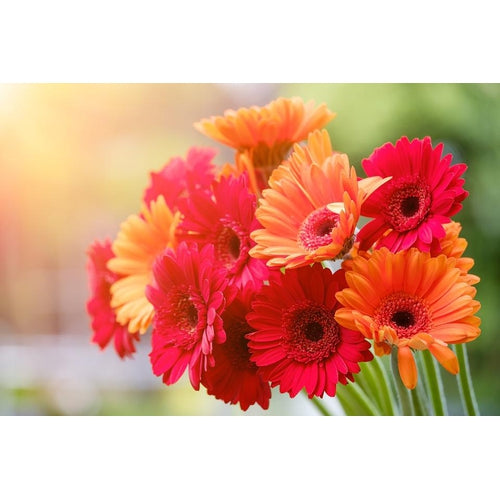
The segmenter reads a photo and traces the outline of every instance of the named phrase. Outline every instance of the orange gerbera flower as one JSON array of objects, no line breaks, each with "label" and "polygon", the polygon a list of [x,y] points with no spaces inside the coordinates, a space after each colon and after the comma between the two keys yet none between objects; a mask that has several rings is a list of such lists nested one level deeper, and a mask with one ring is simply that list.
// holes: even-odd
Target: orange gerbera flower
[{"label": "orange gerbera flower", "polygon": [[147,299],[145,293],[146,286],[152,283],[152,267],[155,259],[164,249],[176,246],[175,231],[179,217],[179,212],[173,214],[167,206],[164,198],[161,194],[155,201],[151,201],[149,208],[144,204],[141,215],[131,215],[121,226],[120,231],[112,246],[115,257],[108,262],[108,269],[123,276],[111,286],[111,305],[116,311],[117,321],[123,325],[128,324],[128,330],[132,333],[137,332],[144,333],[150,324],[153,316],[153,306]]},{"label": "orange gerbera flower", "polygon": [[300,97],[289,98],[279,98],[262,107],[255,106],[226,111],[224,115],[202,120],[194,124],[196,129],[215,140],[237,150],[235,172],[248,171],[252,188],[256,191],[266,186],[267,180],[273,169],[281,163],[294,143],[304,140],[312,130],[321,128],[337,115],[328,110],[324,103],[316,107],[313,101],[305,103]]},{"label": "orange gerbera flower", "polygon": [[474,259],[462,256],[468,244],[466,239],[459,237],[462,227],[460,223],[452,221],[452,222],[442,225],[446,232],[446,234],[439,242],[441,248],[439,253],[441,253],[448,257],[453,257],[457,259],[456,263],[456,267],[461,270],[462,274],[467,277],[469,285],[475,284],[479,282],[479,278],[477,276],[467,273],[474,266]]},{"label": "orange gerbera flower", "polygon": [[310,264],[315,261],[341,258],[349,251],[353,244],[355,231],[363,201],[379,186],[386,181],[377,176],[359,181],[354,168],[350,167],[347,155],[333,152],[328,134],[325,130],[310,133],[306,148],[296,144],[290,159],[275,170],[269,181],[269,189],[264,190],[256,216],[263,228],[252,232],[251,237],[257,244],[250,252],[251,256],[268,260],[267,265],[292,268]]},{"label": "orange gerbera flower", "polygon": [[398,363],[401,379],[407,388],[412,389],[417,385],[417,370],[412,350],[429,350],[443,367],[453,374],[459,373],[459,366],[455,353],[446,345],[473,341],[480,333],[480,319],[474,315],[480,308],[480,303],[474,299],[476,289],[469,284],[457,265],[457,260],[443,255],[433,257],[414,248],[394,254],[385,248],[373,252],[369,258],[360,256],[352,261],[352,270],[345,273],[348,287],[336,294],[336,298],[344,307],[338,310],[335,317],[339,324],[351,329],[360,331],[366,338],[373,339],[375,352],[379,356],[389,353],[393,345],[398,348]]}]

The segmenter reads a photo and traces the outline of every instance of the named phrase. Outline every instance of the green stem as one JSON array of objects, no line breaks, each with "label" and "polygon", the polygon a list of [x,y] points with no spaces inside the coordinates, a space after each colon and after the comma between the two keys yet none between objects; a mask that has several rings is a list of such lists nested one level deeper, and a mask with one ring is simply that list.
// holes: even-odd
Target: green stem
[{"label": "green stem", "polygon": [[420,374],[418,383],[415,389],[411,391],[412,400],[414,405],[415,414],[419,416],[427,416],[433,414],[428,397],[427,392],[427,387],[424,374],[424,367],[422,357],[417,351],[415,354],[415,361],[417,365],[417,369],[419,374]]},{"label": "green stem", "polygon": [[[355,384],[362,390],[365,395],[369,397],[372,403],[377,409],[378,413],[385,413],[383,403],[381,396],[382,394],[380,390],[381,382],[374,373],[372,367],[374,361],[361,364],[361,371],[355,375]],[[366,411],[362,403],[360,411]],[[348,385],[345,391],[352,392]],[[356,397],[356,394],[350,394],[355,397]],[[341,389],[340,392],[346,392]]]},{"label": "green stem", "polygon": [[428,411],[427,406],[424,401],[424,397],[421,384],[418,384],[416,388],[410,391],[413,405],[414,407],[415,415],[420,416],[425,416],[429,414]]},{"label": "green stem", "polygon": [[[332,416],[321,401],[315,395],[313,398],[309,398],[310,400],[316,407],[323,416]],[[308,397],[306,392],[304,389],[303,393]]]},{"label": "green stem", "polygon": [[382,399],[384,402],[384,408],[387,416],[391,416],[396,415],[397,411],[396,402],[393,395],[393,391],[391,388],[389,377],[387,375],[387,371],[381,358],[377,356],[371,362],[375,375],[380,381],[380,388]]},{"label": "green stem", "polygon": [[391,355],[391,365],[394,378],[396,383],[397,391],[401,408],[402,414],[406,416],[410,415],[414,415],[413,407],[412,403],[408,389],[404,386],[399,373],[397,355],[398,354],[397,347],[393,347]]},{"label": "green stem", "polygon": [[345,386],[338,384],[336,396],[340,402],[346,415],[355,416],[378,416],[380,413],[375,405],[371,401],[363,390],[360,384],[356,383],[350,383]]},{"label": "green stem", "polygon": [[339,401],[346,416],[359,416],[361,411],[359,407],[349,394],[347,392],[340,390],[337,386],[336,398]]},{"label": "green stem", "polygon": [[424,350],[422,353],[424,364],[424,372],[427,386],[430,396],[435,416],[442,416],[447,415],[447,409],[446,400],[441,377],[437,363],[434,358],[428,350]]},{"label": "green stem", "polygon": [[376,416],[380,415],[380,413],[359,385],[355,383],[350,383],[347,387],[351,394],[351,395],[355,397],[357,401],[363,408],[367,415],[372,416]]},{"label": "green stem", "polygon": [[463,344],[458,344],[453,347],[458,359],[460,369],[457,381],[460,394],[465,411],[468,416],[475,416],[479,415],[479,410],[472,383],[472,381],[468,359],[466,346]]}]

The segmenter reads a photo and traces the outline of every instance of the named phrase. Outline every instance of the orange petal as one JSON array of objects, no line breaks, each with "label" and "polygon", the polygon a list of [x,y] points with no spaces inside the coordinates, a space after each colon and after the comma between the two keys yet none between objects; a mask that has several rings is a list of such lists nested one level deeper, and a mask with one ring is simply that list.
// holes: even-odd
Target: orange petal
[{"label": "orange petal", "polygon": [[381,356],[386,355],[391,353],[392,349],[392,347],[388,344],[384,342],[374,342],[373,346],[375,354],[380,357]]},{"label": "orange petal", "polygon": [[429,337],[431,337],[430,339],[430,343],[434,342],[434,339],[430,336],[424,333],[418,333],[415,335],[409,340],[408,345],[412,348],[416,350],[424,350],[428,349],[429,341]]},{"label": "orange petal", "polygon": [[363,190],[364,194],[366,198],[370,196],[374,191],[387,182],[393,178],[391,176],[384,178],[378,176],[369,177],[358,181],[359,189]]},{"label": "orange petal", "polygon": [[374,339],[379,342],[385,341],[391,344],[395,345],[399,345],[399,340],[396,331],[391,327],[387,325],[383,325],[376,331],[374,335]]},{"label": "orange petal", "polygon": [[339,308],[335,314],[335,320],[341,325],[352,330],[356,330],[356,324],[353,312],[351,309],[345,308]]},{"label": "orange petal", "polygon": [[410,347],[400,347],[398,350],[398,366],[400,375],[403,382],[406,387],[411,390],[415,388],[417,384],[418,376],[416,364],[412,353]]},{"label": "orange petal", "polygon": [[429,345],[429,350],[434,356],[437,360],[446,370],[455,375],[459,372],[459,364],[455,354],[449,347],[440,345],[436,343]]}]

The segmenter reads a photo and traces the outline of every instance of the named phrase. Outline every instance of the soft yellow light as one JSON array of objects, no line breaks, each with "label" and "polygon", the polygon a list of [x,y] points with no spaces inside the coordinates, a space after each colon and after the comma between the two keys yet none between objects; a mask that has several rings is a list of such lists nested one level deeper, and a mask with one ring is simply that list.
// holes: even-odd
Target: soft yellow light
[{"label": "soft yellow light", "polygon": [[0,116],[9,116],[15,108],[16,103],[18,99],[21,85],[11,84],[0,84]]}]

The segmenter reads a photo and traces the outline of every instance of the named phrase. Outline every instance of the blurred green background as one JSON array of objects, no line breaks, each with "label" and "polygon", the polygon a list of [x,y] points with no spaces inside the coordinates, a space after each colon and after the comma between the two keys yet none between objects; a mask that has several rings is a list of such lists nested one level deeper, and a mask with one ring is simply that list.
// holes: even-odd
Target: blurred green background
[{"label": "blurred green background", "polygon": [[[232,160],[232,152],[197,133],[191,125],[197,120],[243,106],[263,105],[280,96],[298,96],[327,104],[338,115],[328,126],[334,148],[347,153],[361,175],[361,160],[382,144],[406,135],[410,138],[431,136],[434,145],[444,141],[445,151],[454,154],[454,163],[467,162],[466,188],[471,194],[455,219],[463,224],[462,235],[470,241],[465,255],[475,258],[474,273],[481,277],[477,298],[481,301],[482,335],[468,346],[472,374],[482,415],[500,415],[499,341],[500,221],[496,209],[500,191],[500,84],[15,84],[0,84],[0,141],[1,193],[0,228],[0,415],[243,415],[239,409],[192,390],[186,377],[169,389],[151,373],[149,362],[149,336],[143,339],[133,360],[121,361],[110,348],[102,352],[90,342],[89,321],[84,311],[88,293],[85,269],[87,245],[95,239],[115,236],[121,221],[139,209],[142,191],[148,182],[149,171],[157,171],[173,156],[184,156],[190,145],[217,147],[217,164]],[[269,412],[252,406],[247,415],[316,415],[316,411],[302,394],[293,400],[274,389]],[[451,414],[462,414],[454,377],[443,373]],[[339,410],[335,399],[326,402],[334,410]]]}]

